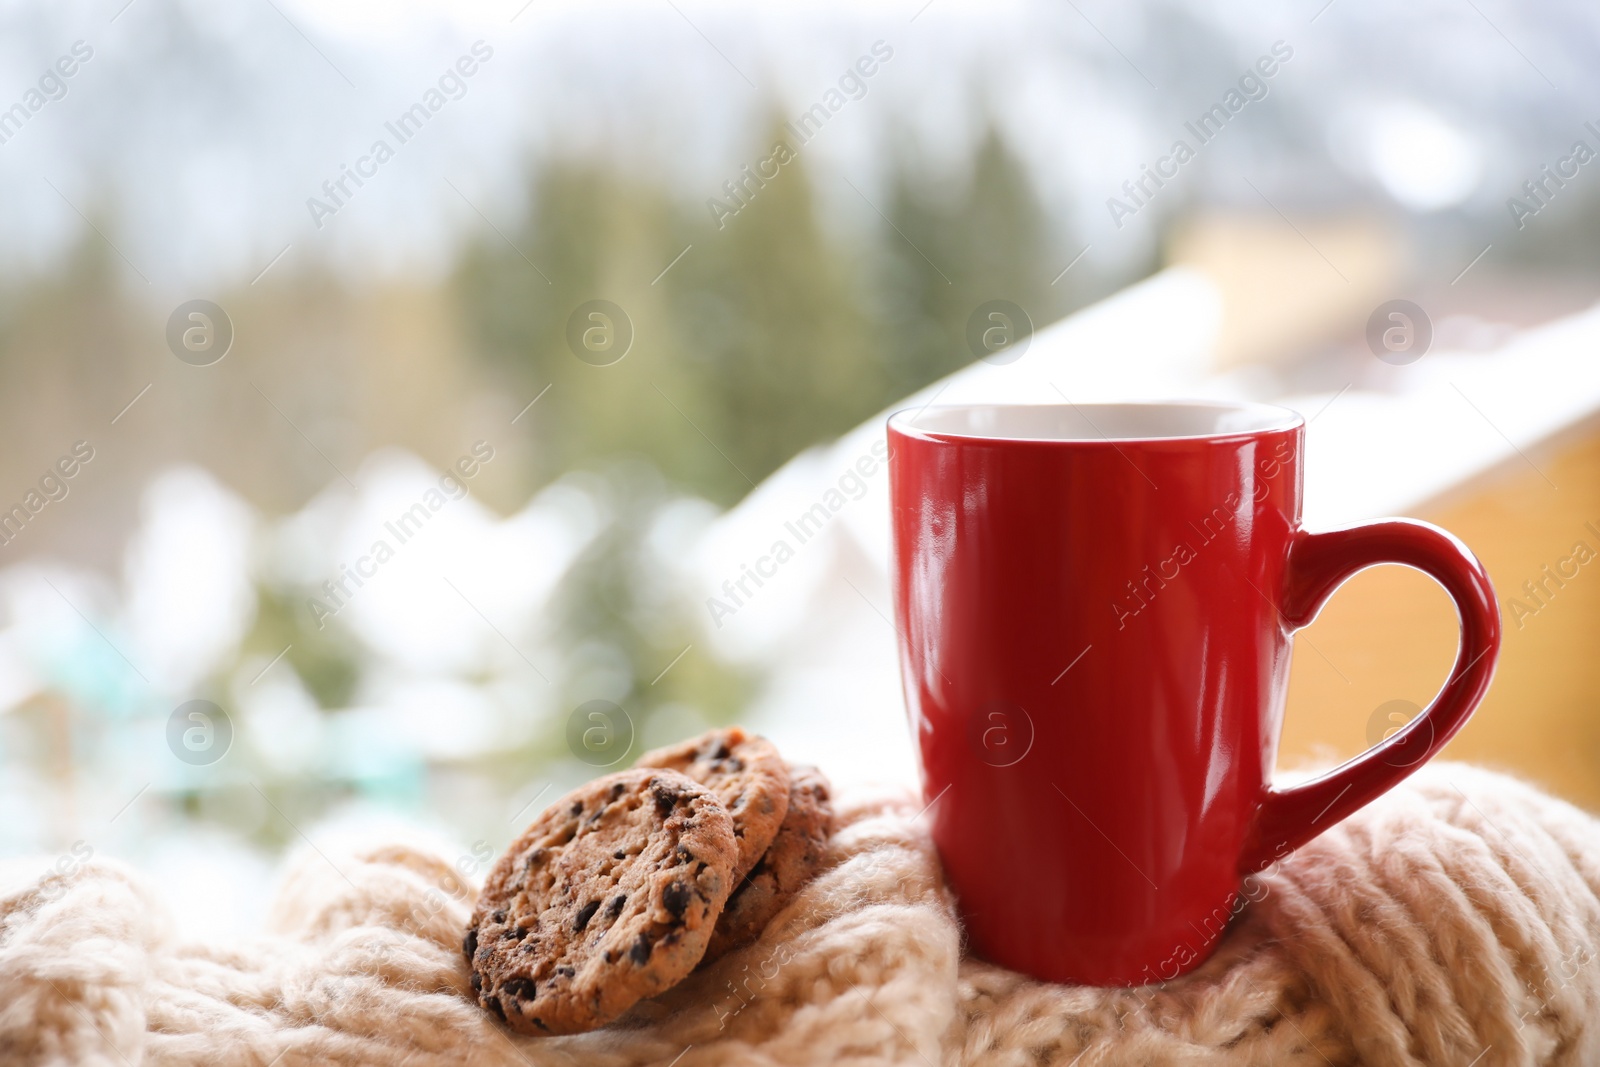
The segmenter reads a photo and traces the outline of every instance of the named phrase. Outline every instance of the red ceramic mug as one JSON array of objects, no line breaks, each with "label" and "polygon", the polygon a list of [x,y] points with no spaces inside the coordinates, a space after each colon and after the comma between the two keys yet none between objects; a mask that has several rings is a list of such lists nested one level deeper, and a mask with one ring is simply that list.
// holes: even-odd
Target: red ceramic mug
[{"label": "red ceramic mug", "polygon": [[[1422,521],[1389,519],[1316,534],[1301,529],[1303,420],[1292,411],[1261,405],[1177,403],[943,407],[897,413],[888,423],[900,661],[934,837],[975,952],[997,963],[1052,981],[1129,986],[1170,979],[1203,963],[1242,904],[1243,876],[1266,867],[1397,784],[1457,733],[1489,686],[1501,635],[1489,576],[1459,539]],[[1412,565],[1436,579],[1456,602],[1461,644],[1448,679],[1430,706],[1398,733],[1333,771],[1293,788],[1271,787],[1294,631],[1309,624],[1332,591],[1359,570],[1382,562]]]}]

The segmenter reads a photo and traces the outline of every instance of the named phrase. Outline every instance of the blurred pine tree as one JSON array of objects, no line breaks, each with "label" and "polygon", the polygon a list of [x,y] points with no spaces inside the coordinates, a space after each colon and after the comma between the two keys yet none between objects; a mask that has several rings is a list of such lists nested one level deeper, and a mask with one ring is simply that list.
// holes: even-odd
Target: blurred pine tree
[{"label": "blurred pine tree", "polygon": [[925,179],[926,163],[901,141],[892,165],[887,215],[892,228],[884,230],[879,256],[880,344],[886,355],[888,399],[905,395],[975,360],[965,338],[968,317],[985,301],[1003,299],[1023,307],[1037,330],[1081,304],[1080,290],[1066,277],[1052,287],[1060,244],[1052,239],[1050,222],[1024,170],[991,123],[980,140],[966,181],[940,185]]},{"label": "blurred pine tree", "polygon": [[[884,403],[886,387],[873,351],[869,324],[859,304],[862,285],[858,264],[823,230],[804,157],[797,156],[749,196],[746,205],[719,229],[703,221],[693,251],[667,276],[676,344],[693,373],[694,395],[676,399],[686,414],[726,455],[726,461],[704,446],[695,485],[715,501],[730,504],[803,449],[850,429]],[[775,118],[763,145],[783,141],[787,135]]]},{"label": "blurred pine tree", "polygon": [[[566,470],[593,464],[595,460],[631,452],[649,456],[678,482],[698,489],[691,460],[700,442],[660,395],[683,391],[660,310],[661,293],[649,283],[677,251],[667,252],[670,211],[660,189],[632,184],[614,169],[585,162],[553,161],[532,175],[526,224],[503,237],[495,232],[481,233],[468,245],[454,282],[472,340],[510,395],[533,398],[548,386],[550,390],[517,426],[534,438],[536,459],[530,471],[529,493]],[[598,367],[579,359],[567,345],[568,321],[582,304],[595,299],[610,300],[625,310],[633,332],[632,346],[620,362]]]}]

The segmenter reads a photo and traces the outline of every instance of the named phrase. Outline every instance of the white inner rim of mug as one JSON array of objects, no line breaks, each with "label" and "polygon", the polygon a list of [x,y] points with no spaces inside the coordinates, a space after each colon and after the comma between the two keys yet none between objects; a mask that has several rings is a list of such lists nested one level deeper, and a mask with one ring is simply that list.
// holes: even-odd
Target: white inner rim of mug
[{"label": "white inner rim of mug", "polygon": [[1263,404],[1182,401],[1145,403],[1026,405],[954,405],[905,410],[890,416],[890,427],[913,436],[989,440],[1084,442],[1159,440],[1223,437],[1292,429],[1302,423],[1302,417],[1292,410]]}]

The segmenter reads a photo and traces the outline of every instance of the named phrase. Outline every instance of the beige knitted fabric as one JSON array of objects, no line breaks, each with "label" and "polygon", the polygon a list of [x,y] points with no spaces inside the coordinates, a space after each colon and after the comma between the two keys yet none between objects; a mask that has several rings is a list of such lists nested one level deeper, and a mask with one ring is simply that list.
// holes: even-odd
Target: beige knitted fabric
[{"label": "beige knitted fabric", "polygon": [[0,1063],[121,1065],[481,1064],[496,1065],[923,1064],[927,1067],[1139,1064],[1406,1065],[1600,1064],[1600,822],[1516,782],[1466,766],[1438,764],[1270,871],[1214,958],[1194,974],[1160,987],[1119,991],[1046,985],[960,955],[960,932],[914,800],[898,795],[846,797],[827,869],[752,948],[731,955],[601,1032],[567,1038],[516,1038],[471,1002],[459,946],[472,892],[439,856],[397,845],[354,856],[305,854],[284,878],[267,937],[231,946],[184,944],[137,875],[102,862],[23,886],[0,886]]}]

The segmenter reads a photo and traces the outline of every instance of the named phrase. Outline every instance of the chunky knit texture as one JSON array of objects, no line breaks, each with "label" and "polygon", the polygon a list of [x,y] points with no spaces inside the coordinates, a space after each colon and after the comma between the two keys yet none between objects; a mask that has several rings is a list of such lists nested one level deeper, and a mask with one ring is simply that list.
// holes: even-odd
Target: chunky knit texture
[{"label": "chunky knit texture", "polygon": [[565,1038],[520,1039],[474,1005],[459,947],[473,892],[438,855],[406,846],[301,856],[284,877],[266,937],[229,946],[184,944],[147,886],[130,870],[106,862],[0,890],[0,1064],[13,1065],[278,1064],[523,1065],[744,1064],[1105,1065],[1114,1064],[1407,1065],[1600,1064],[1600,822],[1510,779],[1460,765],[1436,765],[1270,871],[1212,959],[1195,973],[1162,986],[1117,991],[1044,984],[961,955],[961,933],[913,798],[896,794],[845,796],[825,871],[748,949],[733,953],[601,1032]]}]

